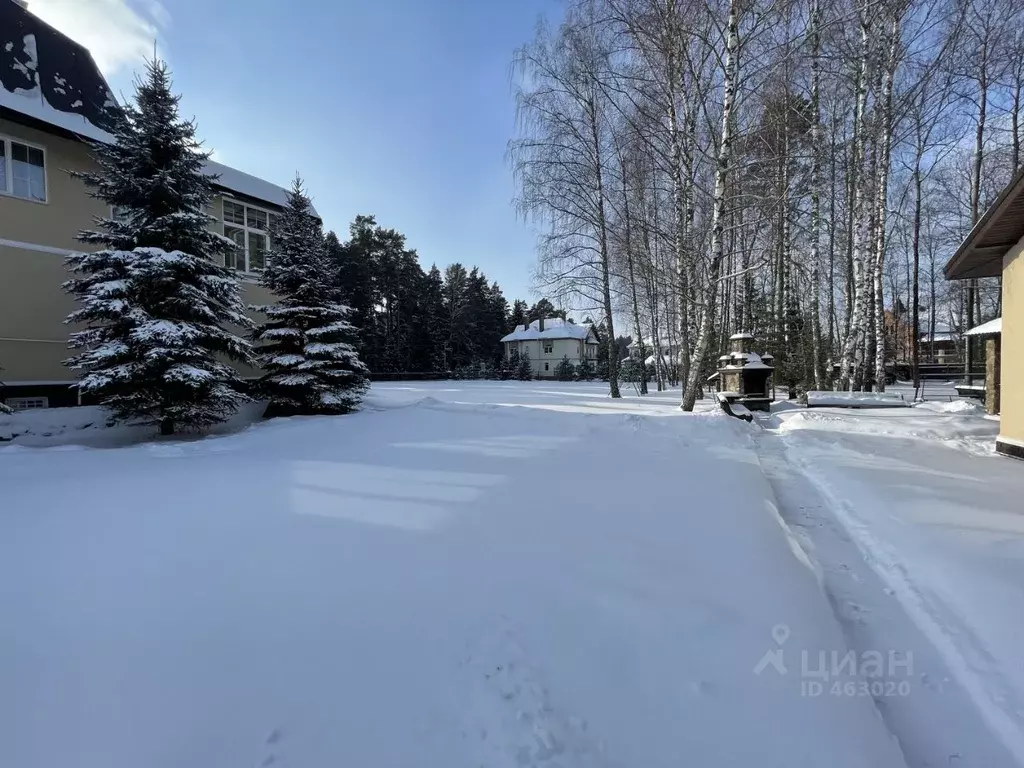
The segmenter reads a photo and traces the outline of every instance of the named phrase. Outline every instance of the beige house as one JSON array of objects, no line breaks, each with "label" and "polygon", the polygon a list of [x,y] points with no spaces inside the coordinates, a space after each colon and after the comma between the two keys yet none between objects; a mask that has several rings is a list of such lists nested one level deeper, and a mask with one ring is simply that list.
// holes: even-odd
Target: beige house
[{"label": "beige house", "polygon": [[[0,369],[0,379],[5,385],[0,396],[16,407],[44,407],[76,404],[75,373],[61,364],[68,357],[67,338],[72,329],[62,323],[75,304],[60,286],[69,277],[63,262],[69,252],[83,249],[75,237],[80,230],[92,228],[97,216],[117,215],[101,202],[90,197],[83,183],[66,172],[97,168],[83,139],[106,141],[111,137],[104,129],[103,102],[88,96],[110,91],[87,51],[16,4],[0,0]],[[211,208],[211,229],[232,238],[240,247],[230,265],[238,271],[248,303],[268,303],[273,297],[256,282],[269,246],[268,228],[287,200],[283,188],[211,161],[205,171],[217,178]],[[11,72],[29,82],[12,85]]]},{"label": "beige house", "polygon": [[1024,459],[1024,171],[1019,172],[977,223],[944,268],[947,279],[965,279],[1002,276],[1002,319],[972,330],[971,337],[986,339],[986,399],[989,411],[1000,413],[1000,430],[996,445],[998,452]]},{"label": "beige house", "polygon": [[519,325],[514,331],[502,338],[505,358],[510,359],[514,356],[528,355],[536,378],[554,378],[557,366],[566,356],[575,367],[586,357],[596,367],[599,345],[599,340],[592,326],[576,324],[559,318],[542,319],[531,322],[529,326]]}]

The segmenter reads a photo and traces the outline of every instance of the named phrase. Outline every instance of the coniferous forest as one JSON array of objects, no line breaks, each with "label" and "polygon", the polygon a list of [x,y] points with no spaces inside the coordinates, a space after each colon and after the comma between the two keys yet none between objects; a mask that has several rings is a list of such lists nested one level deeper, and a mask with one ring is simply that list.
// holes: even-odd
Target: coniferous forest
[{"label": "coniferous forest", "polygon": [[532,304],[518,298],[510,303],[497,283],[488,279],[478,267],[454,263],[442,269],[435,264],[424,271],[417,255],[400,232],[378,224],[373,215],[357,215],[344,242],[333,231],[326,236],[327,252],[335,266],[341,295],[353,311],[352,322],[359,330],[359,356],[376,377],[407,375],[450,374],[460,377],[498,377],[503,355],[501,338],[516,327],[542,317],[565,317],[567,313],[544,298]]}]

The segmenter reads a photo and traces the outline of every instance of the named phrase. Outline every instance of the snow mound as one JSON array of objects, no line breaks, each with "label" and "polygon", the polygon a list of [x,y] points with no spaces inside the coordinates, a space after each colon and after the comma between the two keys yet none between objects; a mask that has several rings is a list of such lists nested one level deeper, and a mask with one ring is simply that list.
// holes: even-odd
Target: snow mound
[{"label": "snow mound", "polygon": [[833,407],[868,408],[905,407],[909,406],[900,393],[845,392],[823,391],[808,391],[801,399],[809,407]]},{"label": "snow mound", "polygon": [[999,423],[973,415],[969,412],[959,413],[932,412],[927,409],[909,408],[905,410],[883,409],[865,409],[853,411],[835,409],[783,411],[773,414],[778,431],[783,433],[802,430],[909,438],[938,442],[977,455],[993,454],[995,438],[998,432]]},{"label": "snow mound", "polygon": [[978,401],[963,399],[959,399],[946,402],[930,401],[915,404],[914,407],[920,410],[938,413],[963,414],[979,414],[984,413],[984,406]]},{"label": "snow mound", "polygon": [[[28,448],[49,448],[66,450],[74,446],[105,447],[120,447],[146,441],[154,437],[155,428],[135,425],[109,425],[109,413],[99,405],[78,407],[41,409],[16,412],[12,414],[0,414],[0,453],[13,453]],[[245,428],[259,420],[266,409],[266,402],[244,404],[236,414],[227,421],[210,429],[209,434],[229,434]]]}]

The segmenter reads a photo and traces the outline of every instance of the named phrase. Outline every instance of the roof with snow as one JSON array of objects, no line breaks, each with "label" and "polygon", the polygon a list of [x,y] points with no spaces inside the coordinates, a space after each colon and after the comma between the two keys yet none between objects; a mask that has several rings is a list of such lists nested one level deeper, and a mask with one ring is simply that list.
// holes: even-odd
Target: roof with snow
[{"label": "roof with snow", "polygon": [[[518,325],[515,330],[502,338],[502,342],[544,339],[576,339],[585,340],[594,336],[592,332],[592,326],[588,324],[576,324],[560,318],[553,318],[544,320],[544,331],[539,331],[539,320],[535,320],[528,326]],[[595,336],[592,343],[597,343]]]},{"label": "roof with snow", "polygon": [[[112,130],[116,116],[116,99],[88,50],[40,19],[17,3],[0,0],[0,118],[11,119],[8,111],[90,140],[108,143],[113,141]],[[282,207],[287,203],[287,193],[284,188],[221,164],[209,161],[204,168],[205,174],[219,177],[214,183],[219,188]]]},{"label": "roof with snow", "polygon": [[1001,317],[998,317],[966,331],[964,336],[978,336],[1000,334],[1002,329]]}]

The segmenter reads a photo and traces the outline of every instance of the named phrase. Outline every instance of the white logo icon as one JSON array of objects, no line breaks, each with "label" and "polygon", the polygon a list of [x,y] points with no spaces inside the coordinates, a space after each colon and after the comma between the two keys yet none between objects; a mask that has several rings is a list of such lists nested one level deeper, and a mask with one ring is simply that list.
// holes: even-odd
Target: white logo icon
[{"label": "white logo icon", "polygon": [[768,666],[772,666],[778,674],[783,675],[787,674],[787,670],[784,663],[782,646],[788,639],[790,635],[790,630],[788,626],[784,624],[780,624],[773,627],[771,633],[773,639],[779,648],[767,651],[754,668],[754,673],[760,675]]}]

